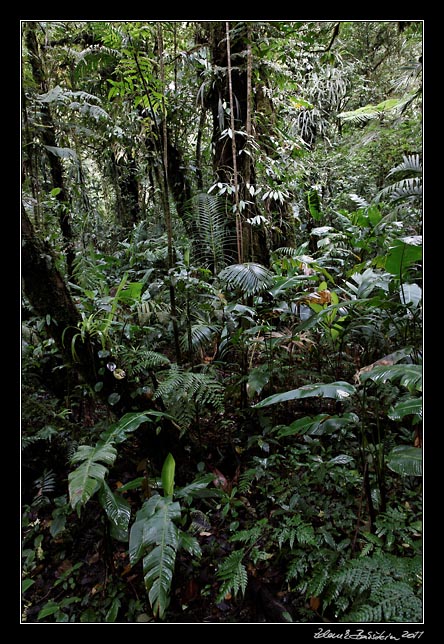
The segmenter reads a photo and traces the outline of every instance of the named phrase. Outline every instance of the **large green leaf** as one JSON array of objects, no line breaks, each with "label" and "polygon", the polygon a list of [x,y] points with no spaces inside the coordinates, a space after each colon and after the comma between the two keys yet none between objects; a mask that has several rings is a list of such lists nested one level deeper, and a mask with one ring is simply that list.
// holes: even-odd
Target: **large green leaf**
[{"label": "large green leaf", "polygon": [[108,469],[105,465],[113,465],[117,454],[116,450],[112,445],[99,443],[94,447],[81,445],[71,459],[71,463],[77,463],[83,461],[80,466],[68,474],[68,484],[71,507],[76,510],[79,515],[82,508],[86,503],[100,488],[103,485]]},{"label": "large green leaf", "polygon": [[282,426],[278,431],[278,436],[282,437],[300,434],[315,435],[330,434],[338,430],[351,424],[356,424],[360,419],[354,414],[345,414],[342,416],[331,416],[327,414],[322,414],[315,417],[305,417],[297,420],[287,426]]},{"label": "large green leaf", "polygon": [[129,548],[130,561],[133,566],[143,555],[143,565],[144,579],[149,599],[154,615],[162,619],[168,605],[176,555],[179,544],[179,530],[174,521],[180,518],[181,511],[179,503],[173,501],[171,496],[165,497],[156,494],[148,500],[137,514],[135,523],[131,526]]},{"label": "large green leaf", "polygon": [[422,449],[411,446],[403,445],[393,448],[387,457],[387,466],[393,471],[399,474],[409,476],[422,476]]},{"label": "large green leaf", "polygon": [[137,430],[144,422],[153,422],[154,419],[166,417],[167,418],[172,418],[167,413],[151,410],[150,411],[126,413],[118,422],[113,424],[104,432],[99,436],[105,443],[119,443],[123,442],[127,439],[127,435]]},{"label": "large green leaf", "polygon": [[353,385],[344,381],[338,381],[330,384],[324,384],[320,383],[303,386],[297,389],[269,396],[252,407],[255,408],[260,408],[287,401],[292,400],[315,397],[321,397],[332,398],[338,400],[345,400],[351,395],[355,393],[356,389]]},{"label": "large green leaf", "polygon": [[381,365],[376,366],[372,369],[359,375],[362,382],[369,379],[378,382],[384,383],[388,381],[399,381],[400,385],[405,387],[410,391],[422,391],[422,365],[410,364],[395,364],[387,366]]},{"label": "large green leaf", "polygon": [[423,402],[421,397],[408,396],[408,397],[400,401],[396,404],[389,410],[388,417],[393,420],[401,420],[405,416],[409,415],[413,415],[417,417],[418,423],[422,416],[422,410]]},{"label": "large green leaf", "polygon": [[176,550],[167,544],[163,543],[152,549],[150,553],[143,559],[143,567],[145,587],[147,588],[149,599],[154,615],[162,619],[169,604],[171,587],[176,556]]},{"label": "large green leaf", "polygon": [[415,236],[413,237],[406,237],[395,240],[395,242],[389,250],[386,256],[385,263],[385,269],[390,273],[397,276],[401,276],[412,263],[420,261],[422,257],[422,236]]}]

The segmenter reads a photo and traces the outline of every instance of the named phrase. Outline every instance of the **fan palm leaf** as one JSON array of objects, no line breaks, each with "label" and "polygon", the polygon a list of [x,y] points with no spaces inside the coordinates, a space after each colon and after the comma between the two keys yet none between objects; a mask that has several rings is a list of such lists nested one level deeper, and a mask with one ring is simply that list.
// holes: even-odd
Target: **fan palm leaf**
[{"label": "fan palm leaf", "polygon": [[272,272],[263,266],[252,262],[240,264],[234,264],[226,267],[218,274],[221,281],[226,282],[229,287],[240,290],[246,296],[252,295],[263,291],[272,286],[274,277]]}]

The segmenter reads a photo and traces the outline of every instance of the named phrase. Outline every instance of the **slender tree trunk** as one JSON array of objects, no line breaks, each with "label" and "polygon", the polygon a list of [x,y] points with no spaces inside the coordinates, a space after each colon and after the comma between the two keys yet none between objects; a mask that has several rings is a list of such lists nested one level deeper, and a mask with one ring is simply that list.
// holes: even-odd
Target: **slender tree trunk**
[{"label": "slender tree trunk", "polygon": [[[48,159],[53,187],[60,188],[56,198],[60,205],[59,223],[63,238],[67,275],[69,281],[74,281],[73,274],[73,264],[75,256],[73,235],[71,225],[71,207],[70,198],[65,185],[63,167],[60,158],[48,151]],[[36,23],[28,22],[25,26],[25,36],[33,78],[42,93],[46,93],[48,88],[40,55],[36,31]],[[45,146],[58,147],[55,134],[55,127],[48,104],[42,103],[40,107],[42,118],[42,141]]]},{"label": "slender tree trunk", "polygon": [[[165,102],[163,92],[162,94],[162,111],[163,115],[162,126],[163,167],[164,189],[163,193],[164,213],[167,232],[168,246],[168,260],[169,268],[172,269],[175,263],[175,256],[173,243],[172,223],[169,196],[168,165],[168,139]],[[170,279],[170,294],[171,314],[173,326],[174,337],[176,358],[178,363],[181,364],[181,353],[179,337],[176,302],[175,293],[175,287]],[[165,85],[165,81],[163,55],[163,44],[162,27],[159,22],[157,31],[162,88],[164,89]]]}]

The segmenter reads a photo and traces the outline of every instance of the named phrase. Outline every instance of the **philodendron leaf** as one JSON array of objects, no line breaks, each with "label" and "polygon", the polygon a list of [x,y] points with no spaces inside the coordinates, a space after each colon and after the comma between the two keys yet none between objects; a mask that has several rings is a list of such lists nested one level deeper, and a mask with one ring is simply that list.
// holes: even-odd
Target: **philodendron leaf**
[{"label": "philodendron leaf", "polygon": [[81,507],[98,491],[104,482],[108,470],[105,465],[109,466],[113,464],[117,455],[116,449],[111,445],[98,443],[95,447],[82,445],[76,451],[71,460],[72,463],[84,462],[68,475],[70,504],[72,508],[77,510],[78,514],[80,514]]},{"label": "philodendron leaf", "polygon": [[176,555],[179,544],[179,530],[174,521],[180,518],[181,510],[179,503],[173,502],[171,496],[163,497],[159,495],[154,495],[141,507],[136,516],[136,520],[130,529],[129,555],[131,564],[135,565],[143,555],[143,568],[145,585],[154,615],[162,619],[168,606]]},{"label": "philodendron leaf", "polygon": [[405,271],[412,263],[420,261],[422,258],[422,236],[415,236],[413,237],[406,237],[395,240],[388,252],[385,259],[385,269],[390,273],[397,276],[403,275]]},{"label": "philodendron leaf", "polygon": [[106,482],[107,481],[103,481],[99,494],[99,500],[107,515],[112,525],[113,536],[120,541],[128,541],[128,527],[131,513],[131,509],[128,501],[119,494],[113,493]]},{"label": "philodendron leaf", "polygon": [[387,464],[390,469],[396,473],[408,476],[422,476],[422,449],[415,447],[406,445],[402,445],[392,449],[387,458]]},{"label": "philodendron leaf", "polygon": [[287,401],[292,400],[315,397],[324,397],[342,401],[348,398],[355,393],[356,388],[349,383],[340,381],[328,384],[313,384],[303,386],[297,389],[273,395],[266,398],[252,407],[255,408],[260,408]]}]

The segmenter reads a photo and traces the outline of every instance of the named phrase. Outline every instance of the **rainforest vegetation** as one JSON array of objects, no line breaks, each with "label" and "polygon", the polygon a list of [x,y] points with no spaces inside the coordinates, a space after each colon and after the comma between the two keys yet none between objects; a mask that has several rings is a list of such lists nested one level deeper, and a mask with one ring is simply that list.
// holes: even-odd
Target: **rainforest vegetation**
[{"label": "rainforest vegetation", "polygon": [[152,21],[21,22],[21,468],[21,623],[422,623],[423,617],[422,570],[422,69],[423,25],[421,21]]}]

